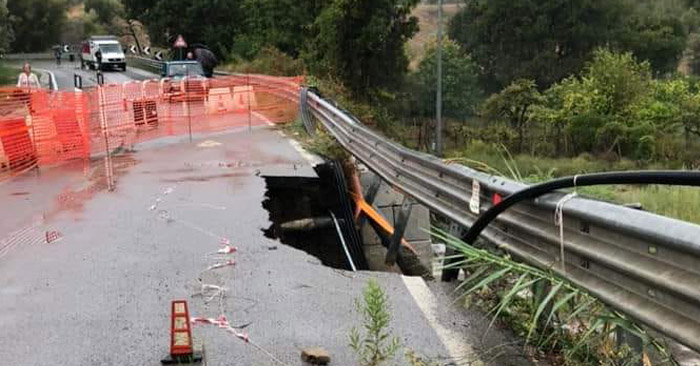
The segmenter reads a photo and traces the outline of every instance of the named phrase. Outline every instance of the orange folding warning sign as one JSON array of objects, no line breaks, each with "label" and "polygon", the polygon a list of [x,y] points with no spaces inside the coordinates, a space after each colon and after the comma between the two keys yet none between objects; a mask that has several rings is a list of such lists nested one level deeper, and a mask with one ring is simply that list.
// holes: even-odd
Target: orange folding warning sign
[{"label": "orange folding warning sign", "polygon": [[189,312],[188,311],[187,302],[182,300],[172,301],[171,330],[171,347],[170,354],[173,356],[185,356],[193,354],[192,338],[191,333]]},{"label": "orange folding warning sign", "polygon": [[182,35],[178,35],[178,36],[173,46],[176,48],[187,48],[188,45],[187,44]]}]

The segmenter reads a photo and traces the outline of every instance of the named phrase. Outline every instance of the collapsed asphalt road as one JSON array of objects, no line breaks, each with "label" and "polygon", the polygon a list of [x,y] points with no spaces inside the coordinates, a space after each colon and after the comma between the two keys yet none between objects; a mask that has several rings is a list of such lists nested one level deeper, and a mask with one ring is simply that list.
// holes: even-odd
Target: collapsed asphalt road
[{"label": "collapsed asphalt road", "polygon": [[[386,273],[354,273],[323,267],[318,259],[265,237],[262,229],[269,227],[268,213],[261,206],[265,192],[264,175],[302,176],[314,174],[308,162],[280,135],[267,126],[248,132],[248,128],[198,139],[191,144],[185,140],[152,142],[138,146],[136,153],[125,153],[115,158],[116,191],[107,193],[100,173],[101,161],[96,161],[84,172],[71,165],[49,169],[0,185],[0,196],[5,203],[0,211],[5,233],[34,225],[41,228],[23,236],[40,236],[7,252],[0,259],[0,360],[9,365],[156,365],[168,353],[170,300],[189,300],[190,316],[215,318],[224,313],[232,325],[245,325],[251,344],[213,326],[194,326],[195,345],[205,345],[208,365],[275,365],[273,357],[286,364],[298,365],[301,348],[319,346],[328,349],[335,365],[353,365],[356,359],[347,344],[350,327],[361,326],[354,304],[370,277],[376,278],[390,297],[393,317],[392,328],[406,346],[425,356],[449,360],[462,359],[458,364],[503,364],[503,358],[488,362],[475,345],[484,329],[455,320],[446,303],[438,304],[422,281]],[[223,299],[196,296],[207,283],[226,288]],[[227,239],[238,249],[233,255],[213,256]],[[233,259],[236,265],[205,271],[207,267]],[[46,245],[43,235],[58,232],[60,239]],[[523,364],[523,360],[517,357],[508,364]],[[46,178],[64,175],[68,178],[57,180]],[[497,334],[496,342],[506,342]]]}]

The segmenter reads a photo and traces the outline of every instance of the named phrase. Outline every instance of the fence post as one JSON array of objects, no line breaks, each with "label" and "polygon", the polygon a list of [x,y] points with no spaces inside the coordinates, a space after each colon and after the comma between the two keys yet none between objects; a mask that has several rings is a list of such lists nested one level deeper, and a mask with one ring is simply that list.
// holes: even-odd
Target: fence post
[{"label": "fence post", "polygon": [[185,100],[188,119],[189,143],[193,142],[192,141],[192,127],[191,125],[192,121],[191,116],[190,99],[188,86],[187,85],[188,77],[187,75],[184,79],[183,77],[182,86],[185,91]]},{"label": "fence post", "polygon": [[107,182],[107,186],[109,191],[113,191],[113,172],[112,159],[108,135],[108,127],[107,118],[105,110],[106,106],[106,101],[104,93],[104,88],[102,85],[98,85],[97,87],[99,99],[100,117],[100,122],[104,140],[105,144],[105,175]]},{"label": "fence post", "polygon": [[252,87],[250,83],[250,76],[247,72],[246,74],[247,78],[247,85],[246,89],[247,93],[247,97],[248,117],[248,123],[249,131],[253,130],[252,129],[252,118],[251,113],[252,115],[251,106],[251,93]]}]

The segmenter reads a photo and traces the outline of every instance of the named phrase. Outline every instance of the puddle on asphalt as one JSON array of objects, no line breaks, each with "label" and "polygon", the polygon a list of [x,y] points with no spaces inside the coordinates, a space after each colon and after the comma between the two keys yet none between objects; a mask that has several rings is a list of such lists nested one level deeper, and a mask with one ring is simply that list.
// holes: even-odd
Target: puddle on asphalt
[{"label": "puddle on asphalt", "polygon": [[[44,216],[45,219],[49,220],[64,212],[68,212],[78,215],[83,212],[85,204],[93,198],[99,193],[108,190],[104,159],[97,159],[91,162],[91,170],[82,188],[76,189],[72,187],[67,188],[57,195],[54,200],[54,206]],[[114,155],[112,159],[113,163],[113,175],[116,187],[118,178],[122,177],[134,166],[138,163],[132,153],[123,153],[125,154]]]}]

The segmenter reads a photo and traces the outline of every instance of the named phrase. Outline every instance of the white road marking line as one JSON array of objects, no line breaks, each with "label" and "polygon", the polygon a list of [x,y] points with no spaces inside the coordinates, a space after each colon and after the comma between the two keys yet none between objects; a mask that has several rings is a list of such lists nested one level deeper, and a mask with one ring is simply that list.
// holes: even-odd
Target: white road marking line
[{"label": "white road marking line", "polygon": [[285,135],[279,131],[280,133],[299,154],[309,163],[312,167],[323,163],[323,159],[315,155],[310,153],[304,149],[298,141],[293,139],[289,138]]},{"label": "white road marking line", "polygon": [[268,118],[261,114],[257,112],[250,112],[254,115],[258,118],[259,118],[263,121],[268,125],[270,126],[274,126],[275,124],[268,119]]},{"label": "white road marking line", "polygon": [[[295,150],[312,166],[314,166],[323,163],[322,159],[310,153],[303,148],[299,142],[295,140],[290,138],[280,130],[277,130],[278,134],[286,139]],[[271,126],[275,126],[276,124],[271,122],[268,118],[261,114],[257,112],[252,112],[255,116],[266,122],[266,124]]]},{"label": "white road marking line", "polygon": [[463,335],[440,324],[437,314],[440,308],[446,306],[439,304],[422,278],[402,276],[403,281],[406,287],[427,320],[436,333],[438,337],[449,353],[450,358],[457,360],[465,357],[469,357],[470,364],[474,366],[479,366],[484,364],[471,346],[466,343]]}]

